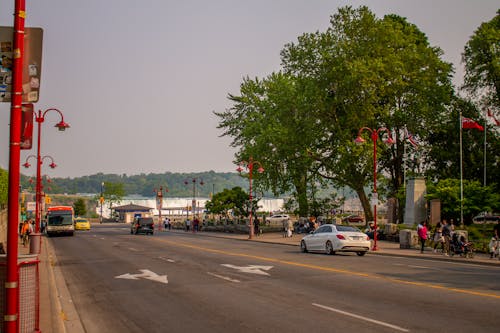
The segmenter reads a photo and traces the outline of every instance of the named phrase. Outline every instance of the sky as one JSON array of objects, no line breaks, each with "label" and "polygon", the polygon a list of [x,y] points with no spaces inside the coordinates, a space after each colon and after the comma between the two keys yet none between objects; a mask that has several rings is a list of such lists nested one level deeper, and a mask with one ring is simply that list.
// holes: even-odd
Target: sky
[{"label": "sky", "polygon": [[[481,23],[491,20],[500,7],[497,0],[373,0],[369,1],[305,0],[185,0],[181,1],[161,0],[46,0],[42,1],[26,0],[26,27],[43,27],[43,55],[40,94],[35,110],[58,109],[63,112],[65,121],[72,126],[63,133],[53,127],[60,119],[56,112],[48,112],[42,125],[41,156],[50,155],[59,167],[52,170],[45,163],[41,172],[52,177],[77,177],[103,173],[132,175],[171,172],[235,172],[234,155],[235,149],[230,146],[230,137],[222,137],[214,111],[221,112],[231,107],[227,94],[237,94],[244,77],[262,78],[280,69],[280,52],[286,43],[295,42],[303,33],[327,30],[330,16],[340,7],[367,5],[378,17],[395,14],[405,17],[427,35],[431,45],[440,47],[444,52],[443,59],[455,66],[454,84],[459,85],[463,77],[461,57],[465,44]],[[8,169],[10,103],[0,103],[0,167]],[[1,0],[0,5],[0,26],[13,26],[14,0]],[[30,160],[32,168],[20,170],[24,175],[35,175],[34,161]],[[21,152],[21,165],[30,154],[37,154],[35,149]]]}]

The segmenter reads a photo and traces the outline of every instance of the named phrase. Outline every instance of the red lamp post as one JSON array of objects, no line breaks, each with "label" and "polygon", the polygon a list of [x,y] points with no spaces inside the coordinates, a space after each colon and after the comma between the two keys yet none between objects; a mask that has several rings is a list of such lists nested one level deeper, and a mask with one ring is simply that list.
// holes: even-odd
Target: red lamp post
[{"label": "red lamp post", "polygon": [[[37,182],[36,191],[36,216],[35,225],[36,223],[35,232],[39,234],[40,228],[40,222],[41,216],[40,211],[41,189],[41,166],[43,162],[40,155],[41,137],[41,125],[45,119],[45,115],[50,111],[54,111],[60,114],[61,120],[54,126],[60,131],[64,131],[71,126],[64,122],[64,118],[62,112],[55,108],[50,108],[42,112],[43,111],[39,110],[37,115],[35,115],[35,120],[38,124],[37,152],[37,173],[36,178]],[[44,157],[49,157],[52,159],[52,163],[50,165],[53,169],[56,166],[53,160],[49,155]]]},{"label": "red lamp post", "polygon": [[366,130],[369,132],[373,143],[373,169],[374,167],[373,176],[373,192],[372,197],[373,203],[374,225],[374,229],[375,229],[373,238],[374,240],[372,251],[378,251],[377,242],[377,203],[378,199],[377,186],[377,142],[380,133],[385,132],[387,133],[388,137],[385,141],[386,144],[390,145],[394,143],[389,130],[384,127],[377,129],[371,129],[367,127],[362,127],[358,133],[358,137],[354,141],[358,144],[362,144],[366,142],[361,136],[362,132]]},{"label": "red lamp post", "polygon": [[22,69],[24,50],[24,30],[26,13],[25,4],[25,0],[15,0],[14,17],[13,56],[12,77],[12,96],[10,118],[9,163],[8,190],[8,216],[7,239],[6,278],[3,288],[5,288],[5,297],[6,303],[4,315],[4,324],[3,331],[7,333],[14,333],[18,331],[19,311],[19,303],[18,299],[19,291],[18,257],[18,222],[19,206],[20,160],[22,109]]},{"label": "red lamp post", "polygon": [[[195,200],[196,194],[196,183],[200,183],[198,184],[202,186],[204,185],[204,183],[202,179],[192,178],[191,183],[192,181],[193,186],[192,203],[192,215],[193,221],[195,217],[196,203],[196,198]],[[189,183],[186,179],[183,184],[188,185]],[[194,227],[193,230],[194,232]]]},{"label": "red lamp post", "polygon": [[[157,208],[159,212],[159,219],[158,230],[161,231],[162,229],[162,215],[163,195],[163,188],[161,185],[159,189],[160,190],[154,189],[154,191],[156,194],[156,202]],[[165,188],[165,192],[168,192],[168,188]]]},{"label": "red lamp post", "polygon": [[49,158],[52,162],[48,165],[53,169],[58,166],[54,162],[53,158],[48,155],[42,157],[33,155],[29,155],[26,159],[25,163],[22,165],[26,168],[28,168],[32,165],[27,161],[31,158],[37,158],[37,163],[35,195],[36,195],[35,201],[36,205],[35,212],[35,233],[39,233],[40,231],[41,211],[42,201],[42,186],[41,167],[45,158]]},{"label": "red lamp post", "polygon": [[248,171],[249,179],[249,200],[250,204],[249,223],[249,239],[252,239],[254,235],[254,230],[252,216],[253,211],[252,190],[252,181],[253,169],[255,165],[259,166],[257,170],[259,173],[263,173],[264,169],[259,161],[253,161],[253,157],[249,157],[249,161],[241,161],[238,166],[237,171],[241,174],[245,167]]}]

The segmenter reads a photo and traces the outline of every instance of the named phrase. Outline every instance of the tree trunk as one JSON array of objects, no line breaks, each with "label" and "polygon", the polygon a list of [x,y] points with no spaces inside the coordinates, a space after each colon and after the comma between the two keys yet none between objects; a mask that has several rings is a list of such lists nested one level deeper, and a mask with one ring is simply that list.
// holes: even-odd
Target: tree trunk
[{"label": "tree trunk", "polygon": [[356,188],[354,189],[356,192],[359,198],[364,211],[365,217],[365,223],[366,225],[369,221],[373,221],[373,214],[371,204],[363,188],[362,187],[360,188]]}]

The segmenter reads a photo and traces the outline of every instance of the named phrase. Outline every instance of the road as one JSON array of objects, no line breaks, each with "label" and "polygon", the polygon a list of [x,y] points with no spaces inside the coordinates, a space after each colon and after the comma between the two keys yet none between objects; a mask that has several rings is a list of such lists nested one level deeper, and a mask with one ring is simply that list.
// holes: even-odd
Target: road
[{"label": "road", "polygon": [[378,332],[497,332],[500,325],[500,268],[439,261],[371,255],[361,257],[351,254],[329,256],[321,254],[301,253],[297,247],[203,236],[202,234],[163,232],[151,236],[130,234],[126,225],[97,225],[89,232],[77,232],[74,237],[55,237],[50,239],[55,249],[59,265],[86,332]]}]

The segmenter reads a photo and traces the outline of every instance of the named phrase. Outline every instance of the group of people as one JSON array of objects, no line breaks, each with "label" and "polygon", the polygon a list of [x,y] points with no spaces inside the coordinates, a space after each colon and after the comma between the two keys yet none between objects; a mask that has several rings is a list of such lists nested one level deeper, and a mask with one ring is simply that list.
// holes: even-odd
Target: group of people
[{"label": "group of people", "polygon": [[165,230],[171,230],[171,222],[170,218],[166,217],[164,221],[164,226]]},{"label": "group of people", "polygon": [[22,242],[23,246],[27,245],[29,241],[29,235],[34,232],[34,226],[35,222],[30,219],[26,219],[28,220],[25,220],[19,224],[19,236]]},{"label": "group of people", "polygon": [[186,232],[192,230],[192,232],[195,232],[200,231],[200,219],[199,221],[198,217],[195,217],[192,222],[189,218],[186,219],[185,224],[185,230]]}]

